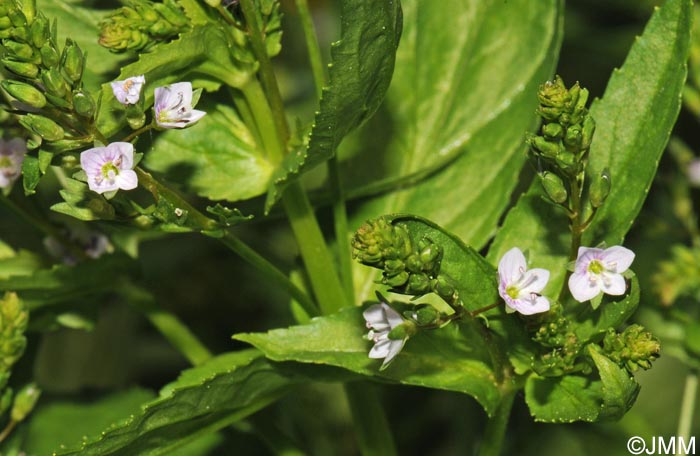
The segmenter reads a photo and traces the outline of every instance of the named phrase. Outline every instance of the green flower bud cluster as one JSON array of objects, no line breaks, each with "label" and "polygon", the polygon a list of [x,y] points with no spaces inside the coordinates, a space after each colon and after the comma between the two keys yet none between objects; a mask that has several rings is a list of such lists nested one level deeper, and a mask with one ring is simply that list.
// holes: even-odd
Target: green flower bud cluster
[{"label": "green flower bud cluster", "polygon": [[101,29],[99,44],[115,52],[122,52],[127,50],[138,51],[146,50],[159,42],[167,41],[190,28],[189,20],[175,0],[165,0],[161,3],[144,0],[127,0],[124,6],[111,14],[99,24]]},{"label": "green flower bud cluster", "polygon": [[407,229],[400,224],[393,225],[387,218],[382,217],[377,219],[369,220],[359,228],[352,239],[353,257],[362,263],[383,270],[382,283],[391,287],[394,292],[413,295],[422,295],[433,291],[437,292],[437,287],[444,288],[443,293],[450,291],[454,295],[454,289],[444,279],[438,280],[438,276],[442,254],[442,248],[427,238],[422,238],[417,244],[413,242]]},{"label": "green flower bud cluster", "polygon": [[[555,204],[564,204],[570,195],[571,186],[566,184],[573,179],[582,180],[589,150],[595,128],[595,124],[586,107],[589,93],[577,83],[570,88],[566,87],[562,79],[558,75],[553,81],[549,81],[540,87],[538,94],[539,102],[538,112],[543,122],[539,135],[530,136],[527,141],[530,147],[530,154],[538,163],[538,169],[548,168],[539,173],[546,194]],[[599,206],[607,195],[605,183],[609,192],[609,175],[606,180],[597,187],[596,201]]]},{"label": "green flower bud cluster", "polygon": [[13,365],[18,361],[23,354],[26,346],[25,332],[28,324],[28,313],[24,305],[15,293],[7,292],[0,300],[0,415],[4,414],[14,402],[12,416],[14,417],[17,401],[21,394],[13,395],[12,389],[7,386]]},{"label": "green flower bud cluster", "polygon": [[[268,56],[272,57],[278,54],[281,49],[281,37],[282,33],[281,20],[280,5],[278,0],[257,0],[258,5],[259,17],[258,23],[261,24]],[[236,27],[229,28],[229,34],[233,44],[230,49],[232,57],[243,67],[253,65],[257,65],[257,60],[251,46],[247,31],[247,27],[242,18],[242,14],[234,14],[238,4],[228,1],[223,4],[230,4],[229,8],[234,10],[233,19],[236,23]]]},{"label": "green flower bud cluster", "polygon": [[697,271],[700,271],[700,248],[696,247],[689,247],[682,245],[676,245],[672,247],[671,258],[661,263],[658,270],[652,278],[654,290],[659,296],[663,305],[668,306],[672,305],[680,296],[694,296],[700,294],[700,276]]},{"label": "green flower bud cluster", "polygon": [[539,357],[533,368],[539,375],[548,376],[558,376],[575,370],[582,365],[577,363],[582,347],[572,329],[570,320],[561,314],[561,305],[552,308],[550,313],[536,330],[532,338],[536,342],[548,350]]},{"label": "green flower bud cluster", "polygon": [[608,357],[615,362],[624,367],[631,373],[637,371],[640,367],[646,370],[651,368],[651,363],[659,357],[660,347],[659,341],[648,331],[640,325],[635,324],[628,327],[621,333],[617,333],[612,329],[608,331],[603,341],[603,350]]},{"label": "green flower bud cluster", "polygon": [[39,147],[42,141],[57,141],[90,135],[86,129],[91,125],[97,107],[93,96],[83,89],[82,78],[86,63],[83,51],[74,41],[68,39],[61,50],[56,43],[56,29],[44,15],[36,12],[32,1],[4,0],[0,8],[0,40],[5,51],[0,63],[14,77],[3,80],[0,84],[5,91],[16,100],[16,110],[30,113],[20,117],[20,124],[42,140],[29,142],[35,147]]}]

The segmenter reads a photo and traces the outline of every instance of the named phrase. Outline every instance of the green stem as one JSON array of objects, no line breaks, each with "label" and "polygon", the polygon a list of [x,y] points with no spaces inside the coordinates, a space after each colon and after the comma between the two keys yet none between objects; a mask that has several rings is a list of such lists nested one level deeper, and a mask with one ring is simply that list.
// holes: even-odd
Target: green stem
[{"label": "green stem", "polygon": [[347,213],[342,183],[340,176],[338,161],[336,155],[327,162],[330,182],[334,196],[333,211],[335,235],[337,244],[339,271],[341,282],[344,287],[348,302],[351,306],[355,301],[352,264],[351,246],[348,237],[349,230]]},{"label": "green stem", "polygon": [[308,5],[307,0],[296,0],[296,6],[299,14],[309,56],[310,64],[315,84],[318,99],[322,98],[322,91],[326,82],[326,78],[321,55],[321,51],[310,11]]},{"label": "green stem", "polygon": [[199,365],[211,358],[212,354],[190,330],[187,326],[182,323],[175,315],[159,307],[151,294],[147,291],[139,287],[129,283],[125,283],[120,287],[123,294],[127,297],[129,302],[142,312],[160,333],[193,365]]},{"label": "green stem", "polygon": [[365,382],[349,382],[344,385],[356,430],[359,447],[363,456],[391,456],[397,453],[389,428],[389,424],[380,402],[380,398],[375,386]]},{"label": "green stem", "polygon": [[480,446],[479,451],[480,456],[499,456],[501,453],[506,430],[517,389],[504,391],[501,401],[492,417],[487,421],[483,439]]},{"label": "green stem", "polygon": [[292,297],[302,306],[308,315],[313,316],[317,316],[319,312],[317,307],[307,294],[297,287],[285,274],[239,239],[228,231],[220,240],[226,246],[270,279],[287,290]]},{"label": "green stem", "polygon": [[335,269],[332,257],[326,246],[324,238],[306,194],[299,183],[291,183],[281,199],[283,203],[299,246],[301,256],[310,279],[311,285],[322,313],[327,314],[334,313],[346,305],[345,293]]},{"label": "green stem", "polygon": [[678,427],[676,434],[686,442],[689,441],[692,428],[692,424],[699,384],[698,370],[691,367],[691,371],[687,374],[685,384]]},{"label": "green stem", "polygon": [[280,136],[276,132],[276,124],[274,120],[274,115],[267,101],[266,95],[257,79],[252,79],[241,89],[254,120],[254,125],[258,132],[258,137],[262,139],[262,143],[260,145],[271,161],[276,164],[281,162],[286,152],[286,142],[281,140]]},{"label": "green stem", "polygon": [[7,424],[0,434],[0,442],[3,442],[12,432],[18,423],[18,422],[12,419],[7,423]]},{"label": "green stem", "polygon": [[122,142],[129,142],[143,133],[147,132],[155,127],[155,123],[151,123],[149,124],[144,126],[134,131],[127,136],[123,139],[122,138]]},{"label": "green stem", "polygon": [[240,5],[248,28],[250,41],[251,45],[260,65],[259,74],[272,111],[277,134],[281,143],[285,144],[289,136],[289,129],[285,115],[285,111],[275,74],[272,68],[272,65],[268,55],[264,36],[261,25],[258,21],[258,14],[254,0],[241,0]]}]

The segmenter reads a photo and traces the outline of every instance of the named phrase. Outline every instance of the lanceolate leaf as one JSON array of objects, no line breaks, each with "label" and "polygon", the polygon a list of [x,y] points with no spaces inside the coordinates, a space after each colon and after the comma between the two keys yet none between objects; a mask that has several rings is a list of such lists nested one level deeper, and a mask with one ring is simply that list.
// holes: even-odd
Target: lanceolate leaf
[{"label": "lanceolate leaf", "polygon": [[381,362],[367,357],[372,344],[363,337],[367,332],[361,308],[347,308],[331,316],[314,318],[309,324],[275,330],[265,333],[239,334],[235,338],[252,344],[264,352],[267,357],[276,361],[297,361],[305,363],[325,364],[344,368],[360,374],[379,377],[405,384],[462,392],[473,396],[490,415],[499,403],[500,395],[489,348],[476,324],[452,324],[439,330],[422,332],[411,338],[389,367],[379,372]]},{"label": "lanceolate leaf", "polygon": [[654,13],[641,37],[636,40],[621,69],[612,74],[603,98],[592,105],[591,112],[597,125],[590,152],[588,173],[593,176],[599,174],[606,168],[610,170],[612,186],[610,194],[596,216],[590,230],[584,234],[585,244],[592,245],[604,241],[611,245],[620,244],[640,210],[651,185],[659,161],[679,112],[687,68],[692,10],[692,2],[688,0],[668,0]]},{"label": "lanceolate leaf", "polygon": [[140,455],[147,456],[168,454],[172,450],[195,439],[205,433],[214,431],[232,423],[264,407],[281,396],[299,380],[282,373],[253,350],[222,355],[201,366],[186,371],[180,379],[164,388],[159,398],[143,405],[140,412],[133,415],[123,422],[113,426],[98,436],[87,440],[73,449],[56,451],[60,455]]},{"label": "lanceolate leaf", "polygon": [[[419,184],[371,200],[361,206],[353,218],[356,227],[364,220],[386,213],[405,211],[429,218],[455,234],[477,250],[482,248],[493,233],[499,218],[508,201],[525,158],[523,140],[525,132],[534,125],[537,86],[552,75],[561,39],[562,6],[560,0],[473,1],[453,0],[437,2],[430,0],[408,0],[403,2],[405,17],[404,35],[397,54],[396,70],[384,109],[375,117],[381,125],[369,122],[356,149],[357,153],[347,161],[344,173],[348,189],[365,185],[378,179],[399,178],[431,169],[436,170]],[[367,298],[374,276],[357,270],[361,283],[358,293],[360,299]],[[437,165],[448,163],[441,171]]]},{"label": "lanceolate leaf", "polygon": [[330,84],[324,90],[307,149],[299,153],[289,154],[275,174],[273,185],[270,189],[266,206],[268,210],[278,199],[289,182],[333,156],[342,139],[375,113],[384,97],[393,73],[396,49],[401,35],[402,15],[399,0],[375,0],[364,2],[341,0],[341,40],[332,46],[332,62],[329,68]]}]

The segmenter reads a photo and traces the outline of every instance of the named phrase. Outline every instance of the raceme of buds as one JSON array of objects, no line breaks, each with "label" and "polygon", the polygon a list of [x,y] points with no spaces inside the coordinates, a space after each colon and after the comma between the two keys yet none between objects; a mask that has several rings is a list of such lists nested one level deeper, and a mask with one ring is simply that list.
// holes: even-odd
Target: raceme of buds
[{"label": "raceme of buds", "polygon": [[162,128],[184,128],[198,121],[206,114],[204,111],[194,110],[193,107],[197,102],[201,91],[197,91],[193,92],[191,82],[180,82],[163,87],[159,87],[155,89],[154,111],[156,124]]},{"label": "raceme of buds", "polygon": [[634,372],[641,368],[645,370],[651,368],[651,363],[659,357],[660,349],[660,343],[653,335],[637,323],[628,327],[621,333],[617,333],[612,329],[608,331],[603,341],[603,349],[606,355],[612,360],[624,367],[630,372]]},{"label": "raceme of buds", "polygon": [[414,243],[407,229],[400,224],[393,225],[387,218],[381,217],[366,222],[358,229],[352,239],[353,257],[365,265],[375,267],[383,270],[382,283],[391,287],[394,292],[403,294],[420,295],[430,292],[438,293],[437,286],[442,284],[450,290],[442,290],[451,298],[454,294],[454,287],[449,287],[445,280],[438,282],[438,276],[442,254],[442,248],[425,237]]},{"label": "raceme of buds", "polygon": [[7,188],[12,185],[21,173],[22,164],[24,160],[27,150],[25,141],[19,138],[15,138],[8,141],[0,139],[0,188]]},{"label": "raceme of buds", "polygon": [[123,7],[117,10],[106,18],[100,25],[101,29],[99,43],[112,51],[119,52],[127,50],[140,51],[148,48],[155,43],[173,38],[189,27],[189,22],[187,17],[174,0],[165,0],[162,4],[145,0],[128,0]]},{"label": "raceme of buds", "polygon": [[24,335],[28,322],[28,313],[23,303],[15,293],[7,292],[0,301],[0,373],[7,373],[23,354],[26,346],[26,339]]}]

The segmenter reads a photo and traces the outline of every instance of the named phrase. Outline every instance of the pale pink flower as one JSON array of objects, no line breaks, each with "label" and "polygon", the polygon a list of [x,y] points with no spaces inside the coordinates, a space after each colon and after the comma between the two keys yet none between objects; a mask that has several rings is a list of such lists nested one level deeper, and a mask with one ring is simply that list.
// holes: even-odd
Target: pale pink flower
[{"label": "pale pink flower", "polygon": [[111,83],[112,90],[115,97],[122,105],[131,105],[136,104],[139,100],[142,88],[145,83],[145,77],[141,75],[137,76],[131,77],[121,81],[115,81]]},{"label": "pale pink flower", "polygon": [[16,179],[20,176],[23,162],[27,152],[26,143],[23,139],[18,138],[14,138],[8,141],[0,139],[0,188],[6,188],[13,184]]},{"label": "pale pink flower", "polygon": [[374,345],[369,353],[369,357],[375,359],[384,359],[381,369],[386,368],[403,347],[408,337],[401,339],[390,339],[389,334],[393,329],[404,323],[403,317],[397,312],[384,302],[370,306],[363,312],[363,316],[370,331],[367,335],[367,339],[373,341]]},{"label": "pale pink flower", "polygon": [[636,256],[631,250],[621,246],[613,246],[604,250],[600,248],[579,247],[578,254],[575,264],[575,269],[568,282],[569,289],[573,297],[580,302],[591,300],[602,292],[606,294],[618,296],[624,294],[626,290],[626,283],[622,273],[628,269]]},{"label": "pale pink flower", "polygon": [[204,111],[194,110],[192,104],[193,93],[191,82],[180,82],[164,87],[159,87],[155,89],[155,100],[154,107],[156,124],[162,128],[183,128],[199,120],[206,114]]},{"label": "pale pink flower", "polygon": [[521,250],[515,247],[504,254],[499,263],[498,269],[499,277],[499,293],[507,305],[506,312],[512,312],[516,311],[524,315],[529,315],[548,311],[550,307],[549,300],[539,294],[545,287],[549,279],[550,274],[548,270],[536,268],[528,270],[526,260]]},{"label": "pale pink flower", "polygon": [[137,174],[133,171],[134,163],[134,155],[133,144],[126,142],[116,142],[103,147],[97,147],[82,152],[80,157],[81,165],[87,176],[88,187],[99,194],[106,192],[118,190],[131,190],[137,187],[138,183]]}]

